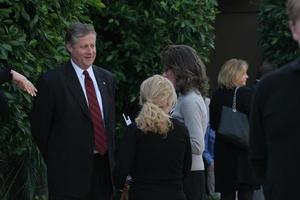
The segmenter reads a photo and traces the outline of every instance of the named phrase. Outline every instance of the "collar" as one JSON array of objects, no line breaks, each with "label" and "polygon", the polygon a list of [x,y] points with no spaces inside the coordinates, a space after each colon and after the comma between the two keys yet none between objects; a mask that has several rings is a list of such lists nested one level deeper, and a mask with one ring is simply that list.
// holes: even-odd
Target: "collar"
[{"label": "collar", "polygon": [[[78,77],[82,76],[84,71],[82,68],[81,69],[79,65],[77,65],[71,58],[71,63]],[[93,73],[93,69],[92,66],[88,66],[90,67],[85,70],[87,70],[89,74]]]}]

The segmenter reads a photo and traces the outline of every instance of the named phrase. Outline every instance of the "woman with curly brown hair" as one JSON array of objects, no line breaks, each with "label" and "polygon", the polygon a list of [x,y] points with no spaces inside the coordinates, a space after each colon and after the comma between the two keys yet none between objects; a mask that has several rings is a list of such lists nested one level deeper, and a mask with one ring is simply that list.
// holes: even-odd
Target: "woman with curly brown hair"
[{"label": "woman with curly brown hair", "polygon": [[164,68],[163,75],[171,80],[176,89],[179,93],[178,101],[172,113],[172,117],[177,118],[185,124],[188,130],[191,142],[192,156],[192,163],[191,172],[184,182],[184,191],[188,200],[201,200],[205,199],[205,171],[203,159],[202,157],[204,149],[204,137],[208,123],[208,110],[205,96],[206,97],[208,90],[208,79],[206,73],[206,68],[195,50],[189,46],[185,45],[168,45],[161,53],[161,61]]}]

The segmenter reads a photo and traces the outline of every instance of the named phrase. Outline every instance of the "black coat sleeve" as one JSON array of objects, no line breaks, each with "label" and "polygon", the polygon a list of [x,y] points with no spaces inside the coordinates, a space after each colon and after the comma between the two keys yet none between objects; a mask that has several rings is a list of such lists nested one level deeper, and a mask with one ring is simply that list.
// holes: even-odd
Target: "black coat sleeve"
[{"label": "black coat sleeve", "polygon": [[[0,118],[1,122],[5,121],[6,118],[7,120],[9,113],[9,108],[8,103],[4,94],[1,90],[0,93]],[[11,69],[7,68],[0,71],[0,85],[11,80],[12,76],[11,75],[10,70]]]},{"label": "black coat sleeve", "polygon": [[264,179],[266,173],[267,163],[267,149],[266,136],[263,125],[262,119],[263,115],[262,113],[263,103],[263,99],[264,99],[263,95],[265,92],[262,88],[258,87],[254,95],[254,97],[252,103],[250,115],[250,146],[249,150],[250,158],[253,164],[254,169],[257,177],[261,184]]},{"label": "black coat sleeve", "polygon": [[8,103],[4,94],[1,90],[0,92],[0,118],[1,122],[5,121],[8,117],[9,113],[9,108]]},{"label": "black coat sleeve", "polygon": [[11,80],[12,78],[11,72],[10,74],[11,69],[7,68],[0,71],[0,85]]},{"label": "black coat sleeve", "polygon": [[188,131],[189,130],[185,127],[184,133],[185,132],[186,143],[187,145],[185,155],[185,160],[183,168],[183,178],[187,177],[191,170],[192,160],[192,156],[191,145],[189,136]]},{"label": "black coat sleeve", "polygon": [[122,139],[118,153],[116,162],[115,166],[113,170],[113,183],[116,189],[120,190],[123,189],[124,185],[126,181],[126,178],[129,174],[133,164],[135,156],[136,150],[136,136],[135,132],[136,128],[135,125],[130,125],[126,130]]},{"label": "black coat sleeve", "polygon": [[45,161],[47,161],[48,138],[50,134],[52,127],[52,121],[54,113],[54,95],[49,84],[49,80],[44,76],[42,76],[37,83],[37,90],[39,91],[34,99],[31,114],[31,130],[33,138],[39,149]]}]

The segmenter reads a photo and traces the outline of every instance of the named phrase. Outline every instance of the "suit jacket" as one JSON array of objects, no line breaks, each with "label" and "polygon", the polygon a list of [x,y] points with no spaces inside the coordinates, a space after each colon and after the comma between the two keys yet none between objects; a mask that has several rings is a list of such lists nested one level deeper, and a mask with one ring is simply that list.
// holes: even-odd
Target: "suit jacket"
[{"label": "suit jacket", "polygon": [[[37,84],[37,88],[38,92],[33,104],[31,120],[31,129],[33,137],[47,165],[49,195],[55,195],[81,197],[85,195],[89,192],[92,177],[94,142],[93,126],[87,103],[81,86],[75,71],[70,61],[61,67],[43,74],[40,78]],[[115,93],[115,80],[113,74],[97,66],[93,66],[94,73],[101,93],[103,106],[104,119],[108,142],[108,154],[110,166],[114,167],[114,157],[115,141],[114,137],[115,119],[115,103],[114,99]]]},{"label": "suit jacket", "polygon": [[293,199],[299,196],[298,187],[300,172],[300,162],[298,158],[300,154],[300,122],[299,118],[300,114],[300,94],[299,90],[300,86],[300,59],[288,64],[282,68],[270,74],[259,82],[254,96],[253,107],[250,119],[250,154],[256,170],[257,175],[263,184],[265,195],[267,200],[278,200]]}]

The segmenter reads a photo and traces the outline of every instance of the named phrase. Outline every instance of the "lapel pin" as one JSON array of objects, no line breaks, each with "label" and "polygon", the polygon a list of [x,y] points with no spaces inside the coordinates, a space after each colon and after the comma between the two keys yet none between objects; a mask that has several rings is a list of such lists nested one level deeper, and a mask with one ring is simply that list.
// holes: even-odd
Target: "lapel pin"
[{"label": "lapel pin", "polygon": [[106,85],[106,83],[107,82],[103,81],[103,85]]}]

